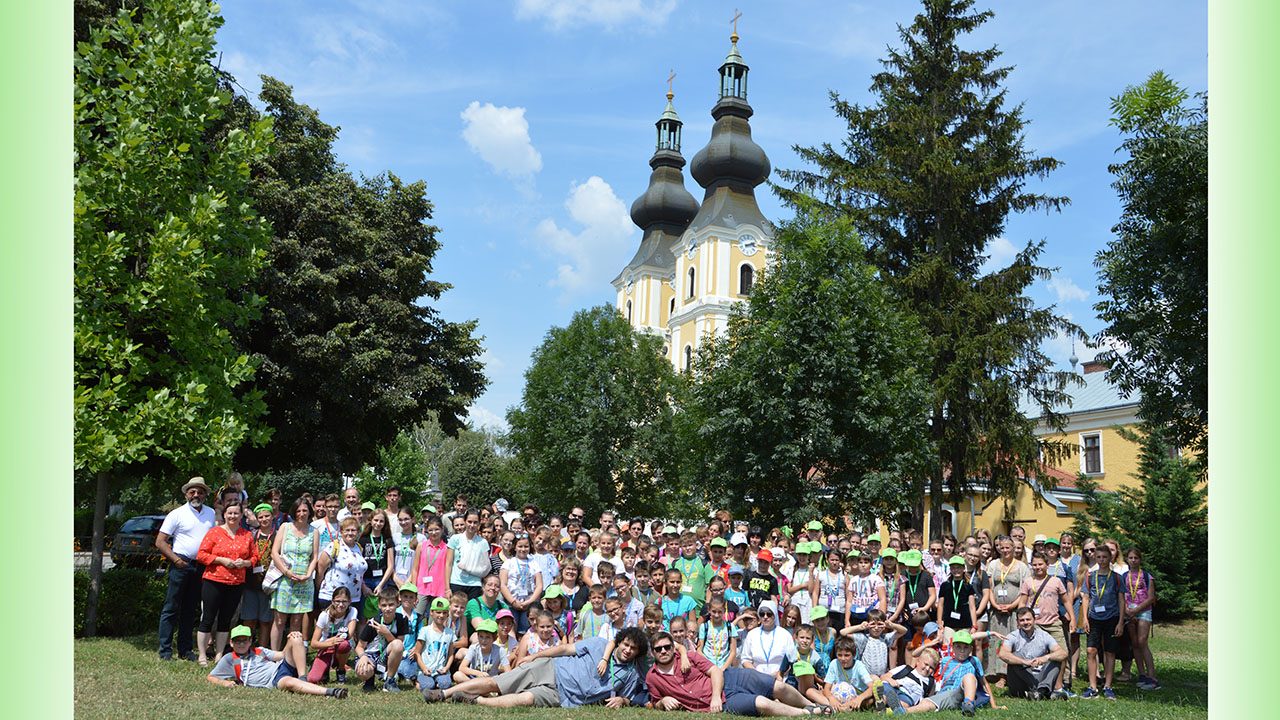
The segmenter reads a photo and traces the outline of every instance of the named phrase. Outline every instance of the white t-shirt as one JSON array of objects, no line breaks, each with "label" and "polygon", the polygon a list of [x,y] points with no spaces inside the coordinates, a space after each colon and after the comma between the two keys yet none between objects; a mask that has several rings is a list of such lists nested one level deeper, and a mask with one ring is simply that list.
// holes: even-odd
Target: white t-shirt
[{"label": "white t-shirt", "polygon": [[195,559],[204,536],[215,524],[215,513],[211,508],[202,505],[200,510],[196,511],[189,502],[167,513],[159,531],[170,537],[171,546],[174,554]]},{"label": "white t-shirt", "polygon": [[798,660],[798,651],[790,632],[776,626],[772,631],[765,631],[760,627],[752,629],[741,644],[742,662],[751,662],[756,670],[768,674],[773,674],[781,668],[783,660],[788,660],[793,663]]},{"label": "white t-shirt", "polygon": [[348,632],[351,623],[357,619],[357,609],[352,605],[348,609],[344,617],[336,620],[331,617],[329,607],[320,612],[316,619],[316,627],[320,628],[322,641],[336,636],[351,641]]},{"label": "white t-shirt", "polygon": [[[582,563],[583,568],[590,568],[592,571],[592,576],[593,584],[596,580],[596,569],[600,563],[606,559],[597,551],[593,551]],[[609,562],[614,565],[617,574],[625,573],[625,567],[619,555],[609,559]]]}]

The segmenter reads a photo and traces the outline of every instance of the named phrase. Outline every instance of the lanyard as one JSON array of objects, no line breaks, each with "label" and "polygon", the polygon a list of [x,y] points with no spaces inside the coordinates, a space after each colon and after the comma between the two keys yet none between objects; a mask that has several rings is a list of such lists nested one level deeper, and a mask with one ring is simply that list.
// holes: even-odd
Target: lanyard
[{"label": "lanyard", "polygon": [[486,619],[495,619],[500,604],[496,599],[492,607],[483,602],[477,602],[482,616]]},{"label": "lanyard", "polygon": [[831,651],[835,641],[835,632],[830,633],[830,641],[823,641],[818,632],[815,629],[815,641],[819,652],[823,657],[828,659],[831,658]]},{"label": "lanyard", "polygon": [[953,594],[953,604],[952,609],[957,612],[960,610],[959,603],[959,595],[961,594],[961,590],[964,586],[964,581],[962,580],[958,583],[953,579],[951,583]]},{"label": "lanyard", "polygon": [[913,600],[917,600],[916,595],[921,574],[917,573],[914,577],[914,582],[912,579],[912,575],[908,571],[906,583],[908,584],[909,598]]},{"label": "lanyard", "polygon": [[885,583],[887,597],[886,601],[887,609],[893,604],[899,584],[899,580],[896,575],[892,578],[892,582],[886,578]]},{"label": "lanyard", "polygon": [[[1144,587],[1144,579],[1143,572],[1139,571],[1137,584],[1134,584],[1132,580],[1130,579],[1128,583],[1129,587],[1129,595],[1132,599],[1137,593],[1137,590]],[[1132,571],[1128,573],[1127,577],[1132,578]]]},{"label": "lanyard", "polygon": [[[1003,584],[1010,573],[1015,566],[1016,562],[1011,562],[1008,567],[999,576],[998,583]],[[1000,564],[999,567],[1004,568],[1003,564]]]},{"label": "lanyard", "polygon": [[[682,558],[675,563],[682,577],[682,585],[691,585],[695,575],[697,574],[697,560],[691,560]],[[688,566],[692,566],[688,573],[683,569]]]},{"label": "lanyard", "polygon": [[1109,571],[1107,581],[1102,582],[1099,590],[1099,580],[1101,580],[1100,571],[1095,571],[1093,574],[1094,579],[1093,586],[1095,598],[1099,600],[1103,600],[1103,594],[1105,594],[1107,585],[1110,578],[1110,573]]},{"label": "lanyard", "polygon": [[765,651],[763,641],[764,632],[762,631],[759,637],[759,643],[761,651],[765,653],[763,663],[767,664],[771,662],[772,650],[775,644],[779,630],[776,626],[774,630],[770,634],[771,640],[768,651]]},{"label": "lanyard", "polygon": [[423,577],[429,576],[434,565],[447,551],[447,544],[442,542],[437,546],[433,546],[428,541],[427,546],[426,568]]},{"label": "lanyard", "polygon": [[385,548],[386,544],[384,538],[379,535],[375,543],[374,535],[370,535],[369,543],[372,550],[371,557],[375,562],[381,561],[385,554]]},{"label": "lanyard", "polygon": [[707,638],[712,648],[711,652],[714,657],[719,657],[722,649],[727,649],[728,643],[728,627],[727,623],[723,623],[720,629],[717,629],[714,624],[707,622],[709,630],[707,634]]}]

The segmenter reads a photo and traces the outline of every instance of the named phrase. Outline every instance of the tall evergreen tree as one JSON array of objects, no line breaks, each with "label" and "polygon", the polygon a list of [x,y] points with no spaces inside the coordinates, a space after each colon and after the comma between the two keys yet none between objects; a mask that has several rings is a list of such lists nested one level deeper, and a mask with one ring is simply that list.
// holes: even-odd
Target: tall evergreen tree
[{"label": "tall evergreen tree", "polygon": [[[849,217],[868,245],[868,257],[888,285],[924,328],[932,361],[926,377],[931,389],[930,433],[938,454],[918,488],[929,492],[934,534],[941,532],[941,503],[959,500],[976,479],[986,482],[991,491],[1011,495],[1036,466],[1039,445],[1033,431],[1036,420],[1018,412],[1020,398],[1029,394],[1053,426],[1063,421],[1050,407],[1064,400],[1070,373],[1055,371],[1039,345],[1058,331],[1081,338],[1081,330],[1048,307],[1037,307],[1023,293],[1033,282],[1050,278],[1051,270],[1035,264],[1044,242],[1029,242],[1008,267],[983,275],[980,270],[987,244],[1002,234],[1010,212],[1059,209],[1069,199],[1028,191],[1028,178],[1043,178],[1060,164],[1053,158],[1036,156],[1024,147],[1022,106],[1005,107],[1006,91],[1000,87],[1012,68],[996,66],[998,49],[968,50],[959,47],[960,38],[993,17],[991,12],[971,12],[973,0],[926,0],[911,26],[898,29],[904,48],[890,50],[870,88],[878,102],[868,107],[851,104],[832,92],[833,107],[850,128],[839,152],[829,144],[795,150],[816,169],[783,171],[779,175],[793,186],[777,190],[791,205],[812,194],[828,212]],[[1047,461],[1065,454],[1065,445],[1049,442],[1043,449]]]}]

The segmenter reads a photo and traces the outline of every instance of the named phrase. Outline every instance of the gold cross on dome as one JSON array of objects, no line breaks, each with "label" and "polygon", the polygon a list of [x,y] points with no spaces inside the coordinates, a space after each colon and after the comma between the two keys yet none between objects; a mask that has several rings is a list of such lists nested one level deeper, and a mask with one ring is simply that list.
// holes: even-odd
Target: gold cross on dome
[{"label": "gold cross on dome", "polygon": [[733,34],[735,35],[737,34],[736,27],[737,20],[743,16],[735,7],[735,14],[731,21],[733,25]]},{"label": "gold cross on dome", "polygon": [[674,71],[674,69],[671,69],[669,79],[668,77],[669,93],[673,92],[672,91],[672,87],[673,79],[678,75]]}]

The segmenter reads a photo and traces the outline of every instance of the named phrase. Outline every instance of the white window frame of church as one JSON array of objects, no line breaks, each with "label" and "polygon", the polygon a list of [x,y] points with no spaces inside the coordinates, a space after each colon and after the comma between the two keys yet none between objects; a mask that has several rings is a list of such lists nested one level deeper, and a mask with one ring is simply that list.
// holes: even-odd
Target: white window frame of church
[{"label": "white window frame of church", "polygon": [[[738,269],[738,295],[743,296],[749,295],[753,289],[755,284],[755,280],[756,270],[753,264],[748,262],[743,262]],[[746,288],[743,287],[743,271],[750,269],[750,279]]]},{"label": "white window frame of church", "polygon": [[[1085,474],[1093,476],[1105,474],[1105,467],[1103,449],[1102,436],[1100,432],[1079,433],[1080,461],[1080,471]],[[1088,448],[1086,445],[1086,440],[1092,438],[1097,438],[1097,470],[1093,471],[1088,471]]]},{"label": "white window frame of church", "polygon": [[693,267],[689,267],[687,273],[687,292],[686,299],[693,299],[696,295],[696,269]]}]

